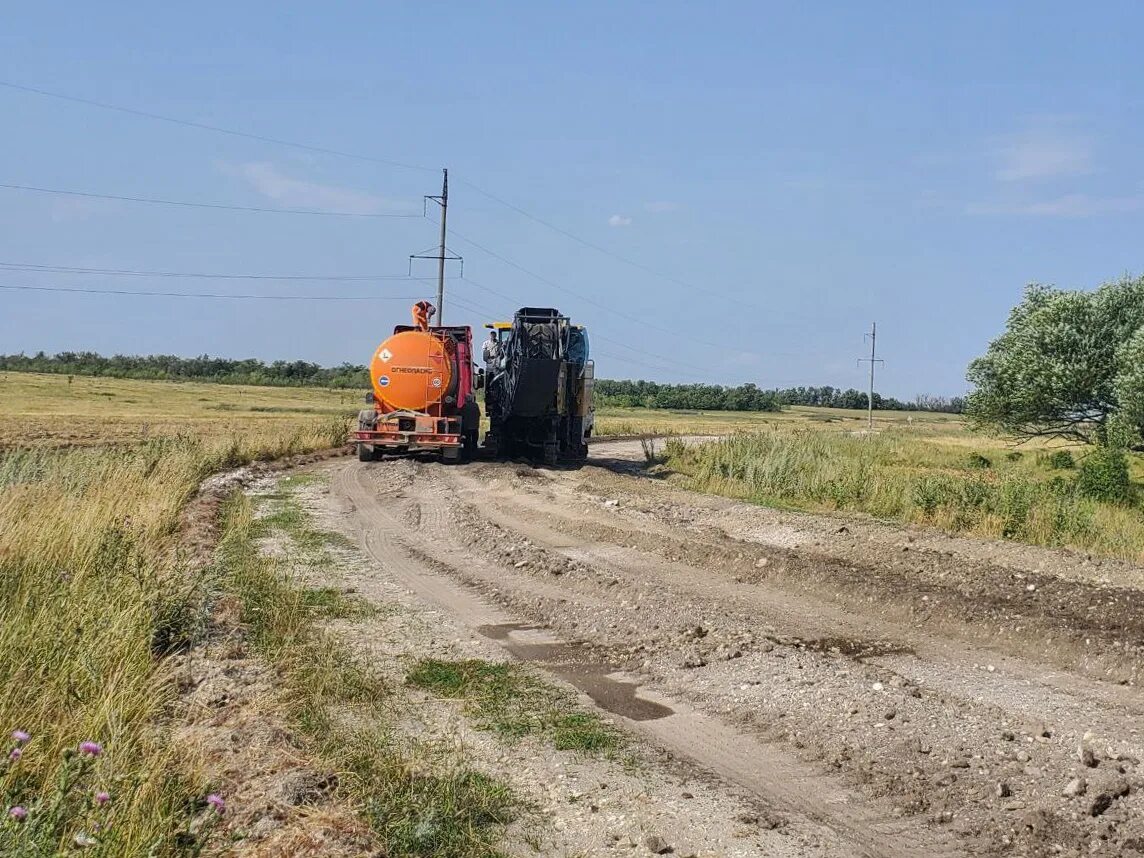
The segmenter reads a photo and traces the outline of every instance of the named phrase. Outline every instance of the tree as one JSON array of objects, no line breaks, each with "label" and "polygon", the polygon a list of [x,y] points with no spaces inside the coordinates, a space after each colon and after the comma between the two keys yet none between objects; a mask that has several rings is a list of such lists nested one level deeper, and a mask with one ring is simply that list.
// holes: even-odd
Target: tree
[{"label": "tree", "polygon": [[1136,410],[1138,436],[1144,399],[1144,373],[1139,366],[1144,350],[1144,278],[1124,279],[1090,292],[1066,291],[1039,285],[1028,286],[1021,303],[1011,311],[1005,332],[990,344],[986,354],[971,363],[966,377],[977,387],[968,399],[967,410],[974,425],[1000,432],[1014,438],[1053,437],[1089,443],[1106,441],[1110,421],[1115,417],[1130,419],[1130,413],[1120,414],[1123,405]]}]

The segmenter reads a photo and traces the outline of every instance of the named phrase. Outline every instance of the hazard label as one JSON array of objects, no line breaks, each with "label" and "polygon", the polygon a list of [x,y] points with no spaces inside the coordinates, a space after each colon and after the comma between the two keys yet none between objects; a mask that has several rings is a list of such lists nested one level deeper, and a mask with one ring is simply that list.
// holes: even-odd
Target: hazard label
[{"label": "hazard label", "polygon": [[387,387],[390,383],[390,379],[388,375],[383,375],[378,378],[378,383],[380,387]]},{"label": "hazard label", "polygon": [[378,359],[383,362],[389,362],[392,358],[392,354],[387,348],[383,348],[378,354]]}]

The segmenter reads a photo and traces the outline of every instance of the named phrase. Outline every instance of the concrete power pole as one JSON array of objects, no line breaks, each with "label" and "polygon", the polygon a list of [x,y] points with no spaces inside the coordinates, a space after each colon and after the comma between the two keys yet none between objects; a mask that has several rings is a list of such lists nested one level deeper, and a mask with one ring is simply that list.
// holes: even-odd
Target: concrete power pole
[{"label": "concrete power pole", "polygon": [[868,428],[872,431],[874,426],[873,409],[873,404],[875,376],[875,364],[885,362],[876,358],[876,323],[872,323],[871,330],[866,336],[869,337],[871,345],[870,357],[867,359],[860,359],[859,363],[866,362],[870,363],[868,406]]},{"label": "concrete power pole", "polygon": [[443,188],[439,201],[441,208],[440,239],[439,243],[437,301],[437,326],[444,326],[443,309],[446,255],[446,230],[448,199],[448,172],[446,167],[443,171]]},{"label": "concrete power pole", "polygon": [[439,247],[410,255],[410,272],[412,276],[413,260],[434,260],[438,261],[436,308],[436,326],[443,326],[443,310],[446,261],[460,261],[463,277],[463,257],[448,252],[447,243],[448,170],[443,168],[443,182],[441,195],[426,195],[424,200],[436,202],[441,208]]}]

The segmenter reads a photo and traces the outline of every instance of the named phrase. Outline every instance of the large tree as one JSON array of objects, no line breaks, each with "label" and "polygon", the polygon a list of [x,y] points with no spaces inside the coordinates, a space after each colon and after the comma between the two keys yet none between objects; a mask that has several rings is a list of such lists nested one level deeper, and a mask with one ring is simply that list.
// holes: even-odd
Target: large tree
[{"label": "large tree", "polygon": [[970,363],[968,378],[977,388],[969,397],[967,411],[975,425],[1021,439],[1044,436],[1087,442],[1104,441],[1112,424],[1129,432],[1128,442],[1136,446],[1144,440],[1144,284],[1144,277],[1113,282],[1092,291],[1067,291],[1039,285],[1028,286],[1021,303],[1011,311],[1006,331],[991,343],[985,355]]}]

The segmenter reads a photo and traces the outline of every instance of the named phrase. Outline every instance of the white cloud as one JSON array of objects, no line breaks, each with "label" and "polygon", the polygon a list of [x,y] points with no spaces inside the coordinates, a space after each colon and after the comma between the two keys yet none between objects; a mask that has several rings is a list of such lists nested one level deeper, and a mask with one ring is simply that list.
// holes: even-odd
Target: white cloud
[{"label": "white cloud", "polygon": [[650,213],[669,213],[679,211],[682,207],[678,202],[662,200],[664,201],[652,201],[644,203],[644,210]]},{"label": "white cloud", "polygon": [[375,214],[394,205],[392,201],[363,191],[313,182],[288,176],[272,164],[264,162],[253,162],[235,165],[224,164],[219,167],[226,174],[243,179],[259,194],[284,206],[361,214]]},{"label": "white cloud", "polygon": [[1006,182],[1041,180],[1064,176],[1084,175],[1093,172],[1093,143],[1090,138],[1074,133],[1059,122],[1048,122],[1004,139],[996,147],[994,153],[998,163],[996,179]]},{"label": "white cloud", "polygon": [[632,225],[632,218],[618,214],[613,214],[608,220],[608,225],[611,227],[624,227]]},{"label": "white cloud", "polygon": [[1088,217],[1115,214],[1122,214],[1144,210],[1144,197],[1095,197],[1087,194],[1075,193],[1038,201],[1004,202],[968,206],[967,213],[977,215],[1012,215],[1058,217]]}]

